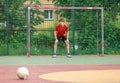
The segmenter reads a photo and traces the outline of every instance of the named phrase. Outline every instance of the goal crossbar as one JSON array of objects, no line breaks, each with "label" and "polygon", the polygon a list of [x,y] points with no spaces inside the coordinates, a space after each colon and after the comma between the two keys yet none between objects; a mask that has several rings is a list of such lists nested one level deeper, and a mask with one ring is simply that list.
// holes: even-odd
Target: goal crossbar
[{"label": "goal crossbar", "polygon": [[31,6],[30,8],[34,10],[39,9],[37,10],[45,9],[49,9],[56,10],[65,9],[67,10],[72,9],[76,9],[74,10],[78,9],[82,9],[85,10],[85,9],[98,10],[102,10],[104,8],[102,7],[85,7],[87,6],[81,7],[75,7],[65,6],[61,7],[63,6],[41,6],[37,5],[39,6]]}]

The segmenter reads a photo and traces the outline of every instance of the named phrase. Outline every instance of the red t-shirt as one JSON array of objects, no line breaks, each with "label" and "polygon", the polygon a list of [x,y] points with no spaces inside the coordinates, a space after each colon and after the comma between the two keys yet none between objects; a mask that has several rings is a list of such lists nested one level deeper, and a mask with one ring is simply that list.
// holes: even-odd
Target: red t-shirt
[{"label": "red t-shirt", "polygon": [[63,26],[59,24],[57,24],[55,28],[55,31],[57,31],[57,36],[60,36],[58,37],[63,36],[67,36],[66,32],[68,32],[68,27],[65,23],[64,25],[65,26]]}]

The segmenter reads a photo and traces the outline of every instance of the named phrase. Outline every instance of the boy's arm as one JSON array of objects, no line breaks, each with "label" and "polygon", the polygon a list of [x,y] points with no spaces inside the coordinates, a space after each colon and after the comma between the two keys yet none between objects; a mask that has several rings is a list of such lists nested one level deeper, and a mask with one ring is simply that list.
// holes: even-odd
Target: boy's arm
[{"label": "boy's arm", "polygon": [[67,41],[69,37],[69,28],[67,24],[66,23],[67,29],[66,33],[67,37]]},{"label": "boy's arm", "polygon": [[54,34],[56,40],[57,38],[57,31],[55,29]]}]

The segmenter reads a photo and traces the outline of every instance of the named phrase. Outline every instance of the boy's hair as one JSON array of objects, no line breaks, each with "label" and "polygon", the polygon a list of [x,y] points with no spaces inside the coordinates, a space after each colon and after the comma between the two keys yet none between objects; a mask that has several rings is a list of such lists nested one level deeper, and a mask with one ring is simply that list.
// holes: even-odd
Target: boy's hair
[{"label": "boy's hair", "polygon": [[58,21],[60,22],[64,22],[66,21],[62,18]]}]

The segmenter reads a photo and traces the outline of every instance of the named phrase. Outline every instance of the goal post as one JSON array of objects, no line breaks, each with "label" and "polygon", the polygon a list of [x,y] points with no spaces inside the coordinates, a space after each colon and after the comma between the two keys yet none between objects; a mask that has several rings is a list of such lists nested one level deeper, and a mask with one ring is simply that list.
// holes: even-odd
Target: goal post
[{"label": "goal post", "polygon": [[100,10],[101,12],[101,38],[102,36],[101,41],[101,52],[102,50],[101,56],[104,56],[104,11],[103,7],[76,7],[62,6],[64,7],[60,6],[44,6],[36,5],[38,6],[33,6],[27,7],[27,56],[30,57],[30,10],[43,10],[47,9],[56,10],[64,9],[65,10]]},{"label": "goal post", "polygon": [[28,7],[27,10],[27,56],[30,57],[30,13],[31,7]]}]

